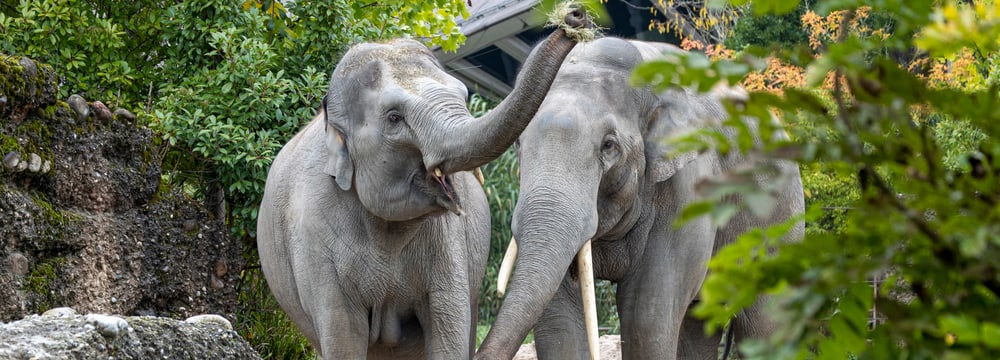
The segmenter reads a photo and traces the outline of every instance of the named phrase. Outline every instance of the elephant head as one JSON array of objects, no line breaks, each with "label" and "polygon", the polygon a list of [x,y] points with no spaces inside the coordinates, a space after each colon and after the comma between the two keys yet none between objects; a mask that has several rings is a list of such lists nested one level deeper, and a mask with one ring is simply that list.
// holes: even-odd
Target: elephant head
[{"label": "elephant head", "polygon": [[[449,174],[473,169],[499,156],[516,138],[532,118],[546,94],[564,57],[577,44],[558,28],[525,63],[512,92],[498,107],[482,118],[472,118],[466,105],[467,93],[465,85],[447,73],[426,47],[413,40],[397,40],[386,43],[357,45],[346,53],[334,71],[324,103],[328,156],[324,171],[335,178],[338,187],[346,191],[354,189],[364,206],[376,216],[392,221],[408,220],[449,210],[461,214],[461,202],[453,188]],[[574,10],[564,17],[564,22],[574,28],[590,26],[583,10]]]},{"label": "elephant head", "polygon": [[[520,194],[513,214],[512,225],[517,244],[516,266],[496,321],[479,350],[478,358],[510,358],[533,325],[538,321],[574,264],[574,255],[589,251],[593,241],[594,272],[601,278],[619,281],[640,262],[652,224],[639,225],[667,209],[676,212],[695,195],[689,192],[666,199],[657,188],[688,186],[714,169],[695,152],[668,157],[671,149],[663,139],[694,128],[721,124],[727,114],[717,94],[699,94],[680,89],[657,94],[647,88],[634,88],[629,83],[630,72],[637,64],[666,52],[682,50],[672,46],[609,38],[577,46],[568,56],[539,111],[517,141],[520,166]],[[701,244],[699,261],[704,264],[711,252],[713,234],[708,234],[706,244]],[[677,289],[690,298],[698,288]],[[628,245],[618,240],[626,237],[633,240]]]}]

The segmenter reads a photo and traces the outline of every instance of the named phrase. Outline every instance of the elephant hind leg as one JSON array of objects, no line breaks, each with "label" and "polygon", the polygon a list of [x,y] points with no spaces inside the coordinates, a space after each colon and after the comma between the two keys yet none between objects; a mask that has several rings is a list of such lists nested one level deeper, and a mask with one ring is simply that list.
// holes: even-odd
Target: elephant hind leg
[{"label": "elephant hind leg", "polygon": [[686,360],[688,359],[711,360],[715,360],[719,359],[719,354],[722,349],[720,346],[722,339],[722,333],[708,334],[705,333],[704,321],[695,317],[691,314],[695,303],[689,306],[688,312],[685,316],[681,326],[680,338],[678,344],[678,359]]},{"label": "elephant hind leg", "polygon": [[732,320],[734,343],[738,343],[745,339],[766,339],[772,335],[776,330],[777,324],[772,317],[773,311],[768,311],[769,302],[769,298],[761,296],[757,299],[754,304],[742,311],[736,318]]},{"label": "elephant hind leg", "polygon": [[555,295],[545,308],[542,316],[534,327],[534,335],[538,359],[590,359],[586,338],[585,325],[583,319],[583,310],[582,299],[579,285],[567,273]]}]

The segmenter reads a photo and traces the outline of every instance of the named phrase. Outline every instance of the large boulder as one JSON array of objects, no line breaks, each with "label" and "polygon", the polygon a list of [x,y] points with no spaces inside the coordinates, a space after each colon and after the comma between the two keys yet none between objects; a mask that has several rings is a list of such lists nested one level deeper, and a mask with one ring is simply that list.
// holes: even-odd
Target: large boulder
[{"label": "large boulder", "polygon": [[54,314],[34,315],[6,324],[0,323],[0,358],[5,359],[208,359],[260,359],[259,355],[236,333],[225,322],[201,321],[183,321],[159,317],[122,317],[99,314],[77,315],[71,310]]},{"label": "large boulder", "polygon": [[161,186],[161,171],[152,132],[130,112],[119,108],[109,118],[107,106],[75,96],[58,101],[58,77],[51,74],[51,68],[25,58],[7,57],[0,69],[2,84],[22,84],[31,88],[0,88],[7,102],[0,104],[0,236],[0,321],[13,321],[60,306],[69,306],[86,313],[107,313],[181,318],[201,313],[216,313],[235,321],[238,277],[244,266],[241,242],[231,240],[223,220],[216,218],[182,191]]}]

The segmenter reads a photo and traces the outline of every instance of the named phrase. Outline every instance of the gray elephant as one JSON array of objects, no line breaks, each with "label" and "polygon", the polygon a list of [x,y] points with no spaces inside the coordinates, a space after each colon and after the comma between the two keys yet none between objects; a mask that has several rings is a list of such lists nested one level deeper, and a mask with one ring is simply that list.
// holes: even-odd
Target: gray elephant
[{"label": "gray elephant", "polygon": [[[261,264],[270,288],[283,309],[324,359],[401,358],[459,359],[471,357],[474,351],[477,299],[489,246],[490,218],[484,191],[469,171],[497,157],[511,145],[539,107],[563,59],[576,43],[560,28],[541,43],[542,49],[527,60],[512,93],[491,114],[474,120],[466,107],[467,87],[446,73],[424,45],[412,40],[399,40],[383,44],[360,44],[349,49],[335,69],[320,113],[279,152],[270,169],[259,213],[257,241]],[[565,24],[576,27],[590,25],[583,12],[576,9],[564,17]]]},{"label": "gray elephant", "polygon": [[[728,116],[719,98],[740,92],[722,87],[710,95],[674,89],[659,94],[629,85],[630,72],[639,63],[679,48],[663,44],[605,38],[577,46],[567,57],[541,108],[517,141],[520,166],[520,194],[511,220],[518,250],[510,285],[494,324],[477,353],[476,359],[511,359],[532,326],[539,359],[580,359],[589,357],[580,288],[576,268],[592,267],[596,277],[617,283],[616,301],[620,319],[623,359],[717,359],[720,335],[706,336],[702,322],[686,315],[707,273],[707,263],[714,251],[749,228],[782,222],[803,211],[804,203],[798,167],[793,162],[770,160],[780,170],[772,176],[760,176],[755,182],[780,182],[776,208],[768,219],[761,219],[741,210],[724,228],[715,227],[707,217],[695,219],[678,228],[673,225],[685,205],[696,199],[695,186],[701,181],[718,175],[744,162],[739,154],[691,153],[667,158],[670,148],[663,138],[699,127],[716,127]],[[767,335],[774,327],[760,311],[765,302],[760,301],[732,322],[735,339]],[[592,251],[593,264],[573,263],[575,254]],[[801,239],[804,227],[800,222],[785,241]]]}]

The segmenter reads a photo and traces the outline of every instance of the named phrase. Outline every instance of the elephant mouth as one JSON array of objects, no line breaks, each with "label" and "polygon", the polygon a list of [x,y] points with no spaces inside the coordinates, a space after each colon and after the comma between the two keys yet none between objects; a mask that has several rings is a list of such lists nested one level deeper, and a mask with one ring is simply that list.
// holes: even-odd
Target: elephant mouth
[{"label": "elephant mouth", "polygon": [[441,173],[440,169],[435,169],[435,172],[427,174],[428,180],[427,180],[430,185],[431,193],[434,196],[436,204],[448,210],[457,215],[463,215],[464,213],[461,207],[460,200],[454,186],[450,175],[447,176]]}]

